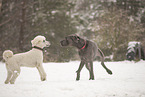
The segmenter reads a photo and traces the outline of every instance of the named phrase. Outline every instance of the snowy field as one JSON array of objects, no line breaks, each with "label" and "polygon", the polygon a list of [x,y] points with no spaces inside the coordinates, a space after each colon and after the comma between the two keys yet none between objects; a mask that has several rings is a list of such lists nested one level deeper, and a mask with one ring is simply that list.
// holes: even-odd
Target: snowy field
[{"label": "snowy field", "polygon": [[6,69],[4,63],[0,63],[0,97],[145,97],[145,61],[135,62],[124,61],[122,62],[106,62],[106,66],[113,71],[113,75],[108,75],[101,65],[100,62],[94,62],[94,70],[95,80],[91,81],[87,80],[89,79],[89,73],[86,68],[83,68],[80,81],[75,81],[76,75],[75,71],[77,70],[79,65],[79,61],[73,61],[75,62],[63,63],[43,63],[44,68],[47,74],[47,81],[41,82],[40,79],[39,74],[36,68],[30,68],[22,67],[20,76],[17,78],[16,83],[12,85],[10,84],[4,84],[5,79],[7,74]]}]

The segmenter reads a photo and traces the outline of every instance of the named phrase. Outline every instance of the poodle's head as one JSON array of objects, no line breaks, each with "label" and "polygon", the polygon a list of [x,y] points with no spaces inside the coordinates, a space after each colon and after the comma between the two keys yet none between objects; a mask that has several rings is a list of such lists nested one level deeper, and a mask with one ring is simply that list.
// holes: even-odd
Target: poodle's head
[{"label": "poodle's head", "polygon": [[31,41],[32,45],[32,47],[36,46],[41,48],[48,47],[50,46],[50,42],[45,40],[47,39],[43,36],[39,35],[37,36]]}]

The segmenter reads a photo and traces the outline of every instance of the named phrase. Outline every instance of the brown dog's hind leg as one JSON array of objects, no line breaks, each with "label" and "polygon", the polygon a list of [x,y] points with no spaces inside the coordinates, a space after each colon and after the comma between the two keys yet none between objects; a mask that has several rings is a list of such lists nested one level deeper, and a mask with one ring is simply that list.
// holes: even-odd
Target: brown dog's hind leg
[{"label": "brown dog's hind leg", "polygon": [[94,80],[94,75],[93,66],[93,62],[91,60],[90,64],[91,68],[90,76],[91,74],[90,79],[90,80]]},{"label": "brown dog's hind leg", "polygon": [[93,66],[93,62],[92,61],[86,64],[86,68],[88,69],[90,76],[89,80],[94,80],[94,75]]},{"label": "brown dog's hind leg", "polygon": [[101,64],[105,70],[106,70],[108,74],[112,74],[112,71],[105,66],[104,61],[104,56],[103,52],[99,49],[98,48],[98,52],[97,56],[99,56],[101,60]]}]

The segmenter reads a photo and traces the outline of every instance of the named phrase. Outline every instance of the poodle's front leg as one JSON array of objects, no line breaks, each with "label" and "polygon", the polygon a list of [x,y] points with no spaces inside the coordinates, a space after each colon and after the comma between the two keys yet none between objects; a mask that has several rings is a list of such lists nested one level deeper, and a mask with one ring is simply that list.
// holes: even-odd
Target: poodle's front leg
[{"label": "poodle's front leg", "polygon": [[45,81],[46,79],[46,74],[42,65],[41,63],[38,67],[37,65],[37,68],[41,77],[41,81]]},{"label": "poodle's front leg", "polygon": [[11,84],[14,84],[16,79],[19,75],[20,74],[20,70],[16,71],[13,72],[13,76],[10,81]]}]

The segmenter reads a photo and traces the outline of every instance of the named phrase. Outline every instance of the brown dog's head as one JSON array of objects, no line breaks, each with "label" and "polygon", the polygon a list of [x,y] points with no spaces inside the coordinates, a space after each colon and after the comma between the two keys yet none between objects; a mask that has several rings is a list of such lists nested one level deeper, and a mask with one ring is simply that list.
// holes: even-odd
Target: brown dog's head
[{"label": "brown dog's head", "polygon": [[66,37],[65,38],[64,40],[60,41],[61,46],[74,46],[80,49],[81,48],[83,47],[85,43],[84,41],[85,40],[76,35],[71,35]]}]

